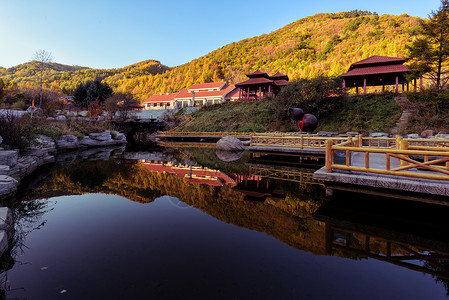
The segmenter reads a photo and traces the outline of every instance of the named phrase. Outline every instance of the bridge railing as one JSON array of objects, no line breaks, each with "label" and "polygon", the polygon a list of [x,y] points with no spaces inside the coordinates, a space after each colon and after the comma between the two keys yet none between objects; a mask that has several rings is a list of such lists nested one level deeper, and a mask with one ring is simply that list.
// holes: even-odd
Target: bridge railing
[{"label": "bridge railing", "polygon": [[[334,170],[341,170],[401,176],[428,179],[445,180],[449,180],[449,147],[445,146],[448,140],[408,140],[397,137],[395,143],[395,148],[389,147],[365,147],[346,142],[339,144],[335,144],[330,141],[326,141],[326,152],[325,167],[327,172],[331,172]],[[338,163],[335,160],[337,151],[344,154],[344,164]],[[364,160],[360,161],[353,160],[354,153],[364,153]],[[373,156],[376,156],[376,164],[371,164]],[[384,164],[379,166],[379,159],[384,159]],[[420,146],[422,145],[431,145],[429,146]]]},{"label": "bridge railing", "polygon": [[284,147],[293,147],[302,149],[306,148],[319,149],[325,149],[325,145],[326,141],[330,141],[334,144],[339,144],[347,141],[347,138],[341,138],[319,137],[312,135],[291,136],[287,135],[282,135],[278,136],[274,135],[252,135],[250,142],[250,146],[261,146]]},{"label": "bridge railing", "polygon": [[216,137],[232,136],[239,137],[249,137],[254,133],[242,132],[173,132],[165,131],[163,132],[158,132],[158,135],[163,136],[181,136],[179,137],[186,136],[197,136]]}]

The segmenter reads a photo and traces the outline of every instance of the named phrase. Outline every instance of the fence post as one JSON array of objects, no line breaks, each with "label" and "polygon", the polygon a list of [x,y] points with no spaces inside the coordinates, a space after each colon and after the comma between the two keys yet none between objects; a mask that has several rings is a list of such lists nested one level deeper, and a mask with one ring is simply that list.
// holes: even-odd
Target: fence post
[{"label": "fence post", "polygon": [[[406,140],[401,139],[400,146],[400,150],[408,150],[408,141]],[[402,160],[401,161],[401,166],[406,166],[408,163],[406,161]],[[403,156],[407,157],[409,156],[405,155]]]},{"label": "fence post", "polygon": [[361,134],[359,134],[358,137],[358,147],[363,147],[363,138]]},{"label": "fence post", "polygon": [[326,140],[325,143],[326,152],[325,153],[325,168],[327,172],[332,172],[332,146],[333,144],[331,140]]},{"label": "fence post", "polygon": [[397,135],[396,136],[396,150],[400,150],[400,148],[401,142],[403,138],[401,136]]}]

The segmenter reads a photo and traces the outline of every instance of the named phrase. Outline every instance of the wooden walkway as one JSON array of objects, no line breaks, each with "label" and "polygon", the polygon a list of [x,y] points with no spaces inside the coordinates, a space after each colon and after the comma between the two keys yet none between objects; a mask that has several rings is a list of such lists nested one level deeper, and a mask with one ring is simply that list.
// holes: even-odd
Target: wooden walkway
[{"label": "wooden walkway", "polygon": [[[404,139],[399,136],[395,138],[365,138],[361,136],[351,137],[321,137],[316,134],[278,133],[231,133],[227,132],[211,133],[207,132],[197,133],[174,133],[180,136],[237,136],[250,138],[249,150],[257,151],[285,152],[316,155],[325,155],[326,166],[314,173],[314,178],[328,183],[334,183],[355,186],[433,195],[449,196],[449,139]],[[163,133],[172,136],[174,132]]]}]

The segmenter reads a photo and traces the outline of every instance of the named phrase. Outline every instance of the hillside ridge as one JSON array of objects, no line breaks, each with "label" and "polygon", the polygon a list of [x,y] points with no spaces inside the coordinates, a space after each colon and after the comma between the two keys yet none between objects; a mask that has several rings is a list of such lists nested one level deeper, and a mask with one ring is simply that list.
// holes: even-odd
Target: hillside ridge
[{"label": "hillside ridge", "polygon": [[[346,72],[351,63],[373,55],[394,56],[405,56],[407,43],[410,43],[417,34],[419,18],[406,15],[378,15],[374,13],[358,11],[336,13],[322,13],[300,19],[270,33],[230,43],[194,60],[173,68],[162,65],[158,60],[148,60],[118,69],[86,69],[68,72],[61,72],[50,76],[47,80],[47,86],[68,93],[72,92],[77,84],[89,80],[100,79],[107,83],[116,91],[133,93],[136,98],[143,100],[156,93],[176,92],[195,83],[202,83],[216,81],[225,81],[235,83],[244,80],[246,74],[259,69],[270,74],[280,71],[292,78],[311,78],[321,75],[335,76]],[[6,69],[0,69],[0,77],[19,83],[24,83],[33,79],[20,73],[6,76]]]}]

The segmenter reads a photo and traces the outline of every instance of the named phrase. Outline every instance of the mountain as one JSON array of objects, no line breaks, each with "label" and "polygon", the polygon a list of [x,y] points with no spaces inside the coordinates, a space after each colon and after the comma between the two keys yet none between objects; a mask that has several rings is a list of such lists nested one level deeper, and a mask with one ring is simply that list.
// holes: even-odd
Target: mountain
[{"label": "mountain", "polygon": [[[150,76],[165,72],[171,68],[163,65],[158,61],[154,60],[146,60],[126,67],[115,69],[92,69],[87,67],[71,66],[55,63],[51,63],[47,64],[47,68],[44,76],[47,88],[57,89],[69,94],[75,89],[78,84],[97,79],[102,80],[108,79],[114,81],[141,76]],[[36,75],[38,71],[37,65],[33,62],[30,62],[6,69],[0,69],[0,77],[5,81],[15,82],[20,86],[28,86],[28,84],[36,84],[38,80],[39,76]]]},{"label": "mountain", "polygon": [[[173,92],[196,83],[227,80],[230,84],[245,80],[245,74],[261,69],[271,75],[279,71],[288,75],[290,79],[301,78],[311,78],[321,74],[330,75],[337,75],[345,72],[353,62],[375,55],[396,56],[404,57],[406,53],[406,44],[412,41],[417,34],[419,18],[406,15],[379,15],[369,12],[354,11],[348,12],[319,14],[301,19],[273,32],[231,43],[197,59],[172,69],[162,65],[156,61],[150,60],[120,69],[106,70],[85,69],[60,73],[48,79],[50,87],[71,91],[78,83],[98,77],[102,79],[117,91],[131,92],[142,101],[154,93]],[[19,73],[8,80],[19,81],[23,75]],[[0,70],[0,76],[4,76],[5,70]]]}]

